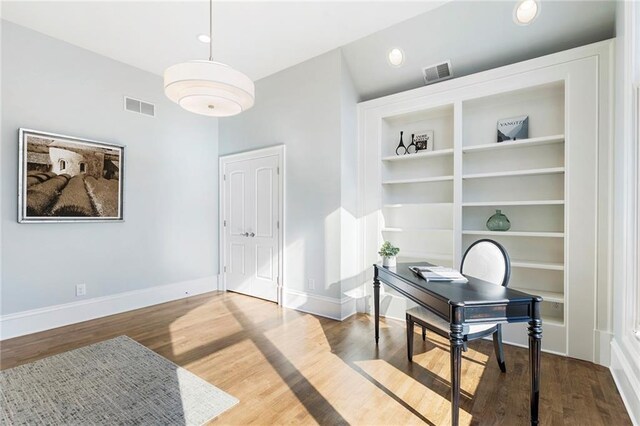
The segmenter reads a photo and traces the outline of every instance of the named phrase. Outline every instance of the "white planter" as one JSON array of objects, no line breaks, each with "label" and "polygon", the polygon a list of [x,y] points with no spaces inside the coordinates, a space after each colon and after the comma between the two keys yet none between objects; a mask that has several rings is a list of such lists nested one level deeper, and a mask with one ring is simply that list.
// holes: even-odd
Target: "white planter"
[{"label": "white planter", "polygon": [[386,267],[396,267],[396,257],[394,256],[392,257],[383,257],[382,265]]}]

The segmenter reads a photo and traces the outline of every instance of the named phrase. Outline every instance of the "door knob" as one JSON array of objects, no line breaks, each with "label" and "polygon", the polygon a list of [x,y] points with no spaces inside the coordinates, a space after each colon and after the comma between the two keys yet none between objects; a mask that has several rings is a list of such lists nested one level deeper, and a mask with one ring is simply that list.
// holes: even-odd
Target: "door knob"
[{"label": "door knob", "polygon": [[255,233],[252,232],[248,235],[251,237],[255,237]]},{"label": "door knob", "polygon": [[244,232],[246,233],[241,234],[242,236],[247,237],[249,236],[249,233],[248,232]]}]

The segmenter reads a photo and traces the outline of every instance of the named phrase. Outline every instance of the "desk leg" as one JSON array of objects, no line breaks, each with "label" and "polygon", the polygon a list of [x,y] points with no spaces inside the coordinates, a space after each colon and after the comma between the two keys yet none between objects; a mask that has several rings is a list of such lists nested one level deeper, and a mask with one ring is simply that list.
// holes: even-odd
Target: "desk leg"
[{"label": "desk leg", "polygon": [[530,418],[531,425],[538,425],[539,421],[538,417],[539,409],[540,377],[541,351],[542,325],[541,319],[534,317],[529,323],[528,333],[529,337],[529,351],[530,365],[531,385],[530,408],[531,411]]},{"label": "desk leg", "polygon": [[451,426],[458,426],[459,422],[460,388],[461,368],[463,344],[464,344],[463,335],[463,327],[459,324],[451,324],[450,339],[450,352],[451,374]]},{"label": "desk leg", "polygon": [[374,311],[375,333],[375,340],[377,346],[379,339],[379,320],[380,298],[380,282],[376,276],[373,283],[374,291]]}]

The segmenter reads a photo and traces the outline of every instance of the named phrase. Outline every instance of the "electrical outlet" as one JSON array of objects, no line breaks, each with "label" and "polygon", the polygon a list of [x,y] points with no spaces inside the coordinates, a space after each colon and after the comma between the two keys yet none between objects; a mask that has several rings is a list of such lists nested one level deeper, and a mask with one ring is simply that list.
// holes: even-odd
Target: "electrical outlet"
[{"label": "electrical outlet", "polygon": [[314,279],[308,279],[308,288],[309,290],[313,290],[315,287],[315,283]]},{"label": "electrical outlet", "polygon": [[76,286],[76,297],[86,296],[86,284],[79,284],[77,285]]}]

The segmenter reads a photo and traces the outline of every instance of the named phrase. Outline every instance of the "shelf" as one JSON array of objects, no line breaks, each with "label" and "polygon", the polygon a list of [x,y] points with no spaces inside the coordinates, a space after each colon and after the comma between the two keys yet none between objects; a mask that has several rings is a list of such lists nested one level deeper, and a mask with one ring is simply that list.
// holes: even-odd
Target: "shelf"
[{"label": "shelf", "polygon": [[389,156],[382,158],[382,161],[404,161],[415,160],[434,157],[449,155],[453,155],[453,149],[443,149],[439,150],[429,151],[414,153],[415,154],[397,155]]},{"label": "shelf", "polygon": [[520,268],[535,269],[550,270],[563,271],[564,269],[564,264],[561,263],[547,262],[525,261],[521,260],[511,260],[511,266]]},{"label": "shelf", "polygon": [[528,201],[495,201],[473,202],[463,202],[462,205],[464,207],[473,207],[496,206],[524,206],[547,205],[561,205],[565,204],[565,200],[530,200]]},{"label": "shelf", "polygon": [[498,142],[487,144],[467,146],[462,149],[462,153],[473,152],[477,152],[493,150],[501,150],[545,145],[559,143],[563,143],[565,139],[563,134],[557,135],[543,137],[524,139],[517,141],[507,141],[498,143]]},{"label": "shelf", "polygon": [[453,254],[432,253],[409,251],[401,251],[398,255],[399,258],[410,258],[421,259],[422,261],[433,260],[447,260],[451,261],[453,258]]},{"label": "shelf", "polygon": [[382,183],[383,185],[398,184],[427,183],[431,182],[452,181],[454,176],[437,176],[435,177],[422,178],[410,179],[404,179],[384,181]]},{"label": "shelf", "polygon": [[555,292],[540,290],[516,287],[509,287],[515,290],[521,291],[528,294],[535,295],[542,297],[544,301],[554,303],[560,303],[564,304],[564,294],[559,292]]},{"label": "shelf", "polygon": [[464,235],[483,235],[502,236],[525,237],[538,237],[559,238],[563,238],[565,233],[559,232],[543,232],[521,231],[485,231],[463,230],[462,233]]},{"label": "shelf", "polygon": [[396,204],[385,204],[384,203],[383,208],[399,208],[406,207],[427,206],[453,206],[453,203],[398,203]]},{"label": "shelf", "polygon": [[564,167],[556,167],[552,168],[532,169],[526,170],[522,170],[499,172],[488,173],[470,174],[461,176],[464,179],[490,178],[497,177],[527,176],[542,175],[553,174],[557,174],[564,173],[565,169]]},{"label": "shelf", "polygon": [[405,227],[386,227],[382,228],[382,232],[453,232],[453,229],[441,228],[425,228]]}]

